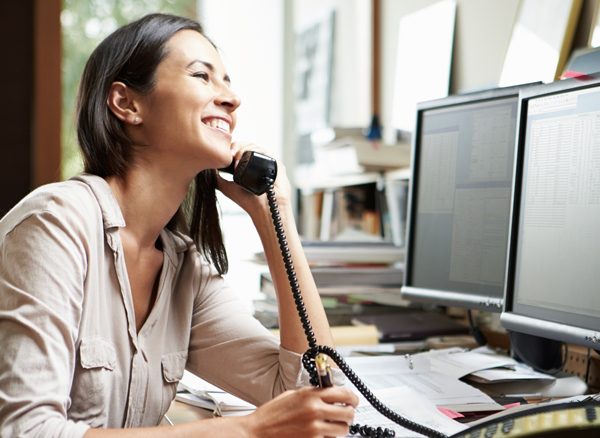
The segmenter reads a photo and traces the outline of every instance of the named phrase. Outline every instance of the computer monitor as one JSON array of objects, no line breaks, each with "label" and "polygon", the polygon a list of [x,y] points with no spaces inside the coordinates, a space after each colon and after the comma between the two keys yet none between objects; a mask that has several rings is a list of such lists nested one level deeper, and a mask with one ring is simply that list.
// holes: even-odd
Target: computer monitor
[{"label": "computer monitor", "polygon": [[[508,330],[547,339],[577,344],[596,349],[600,348],[600,76],[596,75],[544,84],[524,91],[520,97],[515,172],[508,254],[505,307],[501,315],[501,322]],[[543,355],[548,356],[548,352],[539,351]]]},{"label": "computer monitor", "polygon": [[500,312],[502,308],[512,182],[518,96],[521,87],[508,87],[444,98],[418,104],[416,128],[413,139],[412,176],[410,181],[405,272],[402,294],[408,299],[496,312]]}]

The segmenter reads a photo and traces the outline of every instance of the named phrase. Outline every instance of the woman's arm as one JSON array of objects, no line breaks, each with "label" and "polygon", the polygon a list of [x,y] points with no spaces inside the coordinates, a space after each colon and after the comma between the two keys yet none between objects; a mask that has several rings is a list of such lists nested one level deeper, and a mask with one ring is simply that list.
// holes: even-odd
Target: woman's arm
[{"label": "woman's arm", "polygon": [[169,427],[159,427],[132,429],[89,429],[84,438],[157,438],[161,437],[182,438],[204,436],[211,436],[243,438],[274,438],[293,437],[320,438],[330,436],[344,436],[348,434],[349,426],[353,421],[354,409],[359,399],[348,389],[341,387],[322,389],[306,388],[286,392],[260,407],[253,413],[247,416],[207,419]]},{"label": "woman's arm", "polygon": [[218,436],[227,437],[227,436],[244,438],[249,436],[244,427],[244,420],[240,421],[240,417],[226,417],[195,421],[173,426],[150,427],[144,428],[122,429],[89,429],[83,437],[87,438],[161,438],[167,436],[171,438],[182,438],[204,436]]},{"label": "woman's arm", "polygon": [[[304,353],[308,347],[305,333],[301,323],[288,279],[278,242],[270,214],[254,215],[253,220],[260,237],[276,291],[279,310],[279,320],[281,344],[286,349],[299,353]],[[321,345],[333,345],[329,326],[318,291],[311,273],[297,230],[291,206],[287,203],[281,203],[280,208],[281,219],[304,304],[317,341]]]},{"label": "woman's arm", "polygon": [[[292,294],[271,216],[266,195],[256,196],[244,190],[235,184],[221,180],[218,187],[221,191],[244,209],[251,217],[260,237],[277,295],[278,303],[281,347],[301,354],[305,352],[308,345]],[[332,339],[328,322],[297,231],[290,200],[291,190],[284,166],[278,163],[278,173],[274,187],[282,222],[302,296],[316,339],[319,344],[332,346]],[[236,157],[239,160],[244,150],[259,150],[253,145],[238,146]]]}]

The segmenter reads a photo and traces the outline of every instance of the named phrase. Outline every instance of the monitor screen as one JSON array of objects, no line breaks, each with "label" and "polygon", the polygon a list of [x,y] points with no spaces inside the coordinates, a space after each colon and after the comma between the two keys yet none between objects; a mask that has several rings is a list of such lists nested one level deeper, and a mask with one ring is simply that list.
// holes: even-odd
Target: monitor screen
[{"label": "monitor screen", "polygon": [[500,320],[508,329],[545,338],[585,345],[598,349],[600,342],[600,77],[589,77],[585,79],[566,80],[531,88],[522,94],[519,107],[517,153],[506,289],[506,306]]},{"label": "monitor screen", "polygon": [[439,99],[419,104],[417,111],[417,123],[413,143],[413,156],[408,218],[406,268],[403,293],[406,298],[497,312],[501,310],[503,297],[515,139],[519,86]]}]

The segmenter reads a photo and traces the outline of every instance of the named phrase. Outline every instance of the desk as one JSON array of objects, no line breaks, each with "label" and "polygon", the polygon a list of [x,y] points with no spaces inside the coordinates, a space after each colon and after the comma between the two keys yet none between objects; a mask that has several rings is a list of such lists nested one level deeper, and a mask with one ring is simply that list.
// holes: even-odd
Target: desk
[{"label": "desk", "polygon": [[[171,405],[166,415],[167,418],[174,424],[179,424],[191,422],[198,420],[212,418],[213,416],[211,411],[174,400]],[[162,424],[169,424],[167,420],[163,420]]]}]

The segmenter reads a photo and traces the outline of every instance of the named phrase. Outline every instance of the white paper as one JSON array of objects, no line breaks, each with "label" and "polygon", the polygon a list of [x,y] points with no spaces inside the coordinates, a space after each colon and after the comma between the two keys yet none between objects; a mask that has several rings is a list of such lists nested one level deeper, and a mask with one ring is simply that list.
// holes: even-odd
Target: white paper
[{"label": "white paper", "polygon": [[[407,387],[389,388],[373,391],[374,395],[395,412],[414,422],[436,430],[449,435],[457,433],[468,427],[449,418],[440,412],[434,404],[412,389]],[[359,424],[392,429],[396,432],[396,437],[421,437],[422,435],[402,427],[388,419],[375,410],[361,395],[361,400],[356,412],[354,422]]]},{"label": "white paper", "polygon": [[431,370],[458,379],[476,371],[487,369],[502,367],[515,367],[516,361],[510,357],[499,355],[484,354],[471,351],[451,351],[444,354],[436,354],[431,356]]},{"label": "white paper", "polygon": [[353,357],[347,358],[347,362],[363,382],[373,391],[392,388],[402,392],[406,388],[410,388],[428,399],[431,403],[461,412],[485,410],[502,410],[502,407],[481,391],[459,380],[437,372],[431,371],[430,358],[436,354],[422,353],[417,355],[374,357]]},{"label": "white paper", "polygon": [[469,375],[479,379],[484,383],[504,382],[508,381],[512,382],[516,381],[533,380],[540,380],[551,381],[555,380],[555,377],[550,375],[539,372],[524,364],[517,363],[513,368],[501,368],[487,369],[474,372]]}]

